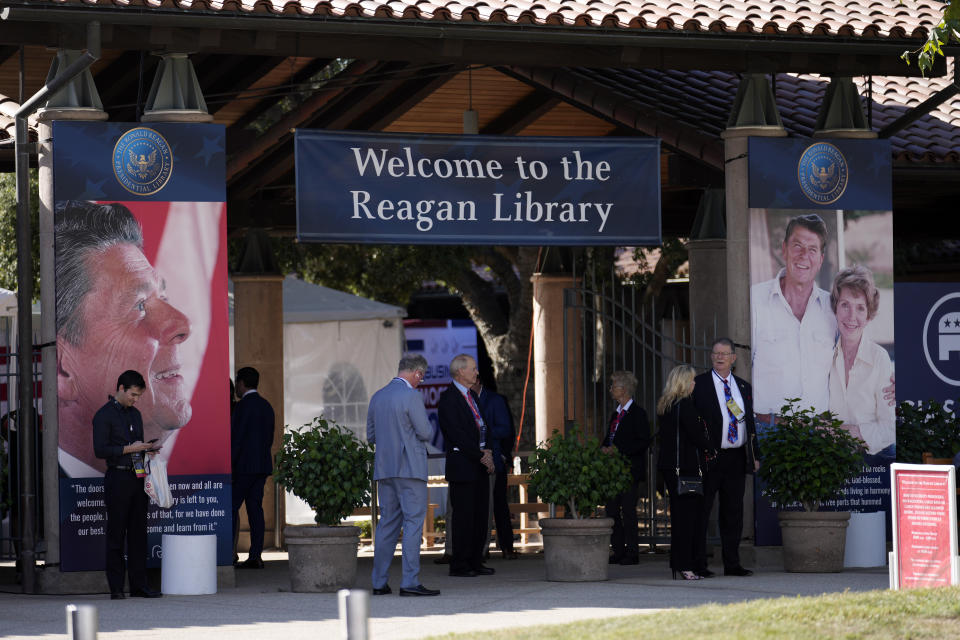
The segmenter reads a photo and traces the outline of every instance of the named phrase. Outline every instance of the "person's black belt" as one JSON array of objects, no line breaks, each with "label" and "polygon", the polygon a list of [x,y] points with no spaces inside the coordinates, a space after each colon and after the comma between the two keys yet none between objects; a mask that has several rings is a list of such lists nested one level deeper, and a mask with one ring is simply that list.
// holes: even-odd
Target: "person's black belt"
[{"label": "person's black belt", "polygon": [[122,470],[131,471],[133,470],[133,466],[129,465],[113,465],[108,467],[108,469],[113,470]]}]

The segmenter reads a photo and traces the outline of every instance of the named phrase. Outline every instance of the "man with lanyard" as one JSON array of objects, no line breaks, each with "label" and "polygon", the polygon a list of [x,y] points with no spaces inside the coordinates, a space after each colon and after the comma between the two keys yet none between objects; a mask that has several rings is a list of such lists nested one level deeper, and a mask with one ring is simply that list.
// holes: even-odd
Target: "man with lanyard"
[{"label": "man with lanyard", "polygon": [[371,398],[367,416],[367,441],[375,446],[374,472],[381,517],[376,530],[372,582],[372,595],[385,595],[393,592],[387,583],[389,570],[401,528],[403,532],[402,553],[402,578],[399,596],[437,596],[441,591],[427,588],[420,583],[420,543],[427,504],[427,457],[426,444],[432,440],[433,429],[428,419],[421,394],[415,389],[423,380],[427,367],[427,360],[421,355],[405,355],[400,359],[397,376]]},{"label": "man with lanyard", "polygon": [[693,394],[693,402],[706,422],[709,440],[718,452],[716,460],[709,464],[704,480],[704,511],[698,523],[698,546],[695,571],[704,578],[714,575],[707,567],[706,548],[706,528],[715,495],[719,493],[718,520],[725,576],[750,576],[753,572],[740,565],[739,546],[743,525],[743,500],[746,474],[754,472],[759,466],[756,444],[752,392],[750,384],[731,373],[736,359],[733,342],[727,338],[718,338],[713,342],[711,356],[713,367],[711,371],[696,376]]},{"label": "man with lanyard", "polygon": [[488,524],[489,475],[495,472],[492,450],[486,443],[486,426],[479,412],[478,399],[470,389],[477,381],[479,374],[475,359],[468,355],[462,354],[455,357],[450,364],[450,372],[453,382],[440,396],[438,402],[438,417],[446,448],[446,477],[449,487],[453,521],[453,548],[449,574],[458,577],[471,577],[494,574],[494,569],[482,565],[482,549],[489,536]]},{"label": "man with lanyard", "polygon": [[130,595],[135,597],[158,598],[161,594],[148,588],[146,577],[147,539],[146,525],[148,498],[144,490],[145,466],[144,454],[154,455],[157,450],[155,441],[143,442],[143,421],[140,413],[134,406],[143,394],[146,386],[143,376],[135,370],[127,370],[118,377],[115,395],[93,416],[93,444],[96,457],[105,459],[107,467],[104,479],[104,490],[107,513],[106,534],[106,573],[112,599],[124,599],[124,573],[129,577]]}]

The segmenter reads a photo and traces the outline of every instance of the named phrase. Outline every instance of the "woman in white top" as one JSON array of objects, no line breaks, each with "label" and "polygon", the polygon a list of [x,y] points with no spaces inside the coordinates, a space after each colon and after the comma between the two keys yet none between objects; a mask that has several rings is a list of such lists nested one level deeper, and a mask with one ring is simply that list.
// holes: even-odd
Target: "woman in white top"
[{"label": "woman in white top", "polygon": [[839,336],[834,352],[829,381],[829,410],[838,415],[849,433],[864,441],[867,454],[895,457],[895,408],[883,397],[883,388],[889,384],[893,370],[890,358],[885,349],[863,335],[865,327],[877,315],[879,295],[870,271],[861,265],[840,270],[835,277],[831,292],[831,305],[836,316]]}]

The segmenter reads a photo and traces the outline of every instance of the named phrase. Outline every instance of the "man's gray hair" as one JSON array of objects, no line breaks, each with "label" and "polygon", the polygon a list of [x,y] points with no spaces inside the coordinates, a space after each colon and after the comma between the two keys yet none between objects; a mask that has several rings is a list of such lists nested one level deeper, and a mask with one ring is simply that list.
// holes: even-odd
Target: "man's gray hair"
[{"label": "man's gray hair", "polygon": [[398,373],[406,371],[419,371],[424,372],[428,369],[428,365],[427,361],[423,355],[404,354],[401,358],[398,367]]},{"label": "man's gray hair", "polygon": [[100,204],[83,201],[65,201],[57,204],[55,214],[55,262],[57,335],[76,345],[82,343],[86,330],[80,311],[82,301],[92,288],[92,279],[88,269],[87,260],[90,255],[120,244],[131,244],[143,250],[143,236],[141,227],[128,208],[120,204]]},{"label": "man's gray hair", "polygon": [[452,359],[450,366],[450,372],[451,376],[455,376],[459,371],[467,367],[470,362],[475,360],[473,357],[467,354],[459,354]]}]

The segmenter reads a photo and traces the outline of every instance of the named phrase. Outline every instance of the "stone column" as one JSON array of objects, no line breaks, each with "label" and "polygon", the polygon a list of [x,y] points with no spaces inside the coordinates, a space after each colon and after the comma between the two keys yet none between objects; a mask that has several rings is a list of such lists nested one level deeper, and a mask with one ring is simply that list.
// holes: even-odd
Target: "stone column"
[{"label": "stone column", "polygon": [[554,430],[566,431],[564,404],[564,384],[567,390],[566,415],[575,420],[583,405],[582,390],[578,384],[582,377],[582,364],[579,359],[581,330],[579,315],[575,309],[567,310],[567,351],[572,357],[567,364],[567,379],[564,381],[564,288],[577,288],[579,283],[571,276],[537,274],[532,275],[534,328],[533,349],[535,395],[535,435],[537,444],[546,440]]},{"label": "stone column", "polygon": [[[280,446],[284,426],[283,377],[283,316],[282,275],[235,273],[231,276],[234,284],[234,344],[236,369],[246,366],[255,367],[260,373],[259,393],[271,403],[275,413],[275,427],[272,454],[276,453]],[[264,491],[265,533],[264,548],[279,548],[282,544],[282,535],[277,537],[276,532],[281,530],[285,520],[283,494],[278,496],[273,478],[269,478]],[[244,551],[249,550],[249,530],[245,510],[240,511],[240,538],[238,549]]]},{"label": "stone column", "polygon": [[[782,128],[754,127],[728,129],[724,131],[726,169],[725,173],[726,193],[727,244],[726,271],[728,285],[727,294],[727,320],[730,338],[738,345],[751,345],[751,336],[749,250],[750,219],[748,201],[749,188],[748,169],[748,139],[752,136],[785,137],[787,133]],[[744,539],[750,542],[741,546],[741,558],[746,565],[755,565],[758,560],[754,541],[754,487],[748,476],[744,499]],[[736,375],[751,381],[751,351],[737,346]]]},{"label": "stone column", "polygon": [[[727,241],[722,238],[690,240],[687,244],[690,274],[689,294],[692,340],[694,344],[707,344],[718,336],[725,336],[728,332],[728,296],[726,256]],[[699,359],[696,366],[700,366]]]},{"label": "stone column", "polygon": [[59,429],[58,414],[56,327],[55,259],[52,131],[53,121],[103,121],[109,117],[103,109],[82,107],[42,108],[37,114],[39,205],[39,252],[41,320],[40,327],[41,359],[43,426],[42,456],[43,460],[43,510],[45,551],[45,565],[52,568],[38,573],[38,590],[43,593],[88,593],[102,590],[104,583],[103,572],[59,572],[60,553],[59,474],[58,451]]}]

